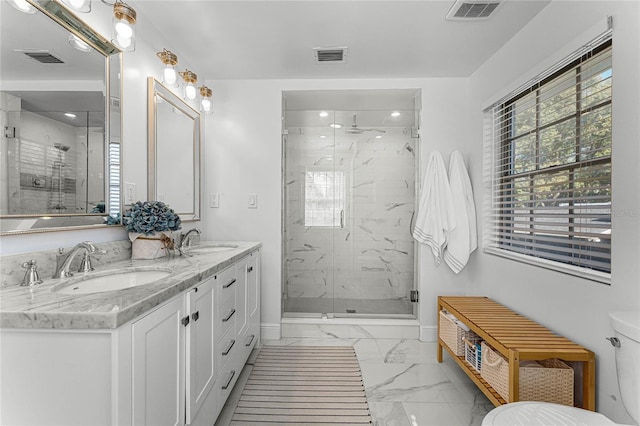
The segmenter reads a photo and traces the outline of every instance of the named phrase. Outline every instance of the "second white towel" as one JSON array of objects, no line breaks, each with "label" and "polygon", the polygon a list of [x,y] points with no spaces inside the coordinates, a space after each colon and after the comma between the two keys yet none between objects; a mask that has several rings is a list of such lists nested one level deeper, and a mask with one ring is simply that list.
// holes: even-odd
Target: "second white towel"
[{"label": "second white towel", "polygon": [[447,245],[444,250],[444,260],[455,273],[459,273],[467,263],[471,253],[477,248],[477,236],[476,213],[471,184],[464,162],[462,155],[459,151],[455,151],[451,154],[449,168],[449,180],[452,196],[456,223],[456,227],[450,232]]}]

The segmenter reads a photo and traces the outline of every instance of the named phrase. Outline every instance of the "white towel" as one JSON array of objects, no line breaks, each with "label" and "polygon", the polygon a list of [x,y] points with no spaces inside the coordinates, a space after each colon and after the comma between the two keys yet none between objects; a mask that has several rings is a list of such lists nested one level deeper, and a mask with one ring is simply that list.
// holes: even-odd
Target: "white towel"
[{"label": "white towel", "polygon": [[417,241],[430,247],[435,258],[435,264],[439,265],[441,261],[443,250],[446,245],[449,233],[455,228],[456,224],[454,214],[452,195],[443,160],[439,152],[435,151],[428,154],[426,169],[422,187],[418,213],[413,232],[413,236]]},{"label": "white towel", "polygon": [[448,243],[444,252],[444,260],[455,273],[459,273],[467,263],[471,253],[477,248],[476,212],[471,183],[460,151],[455,151],[451,154],[449,168],[449,178],[455,212],[456,228],[450,233]]}]

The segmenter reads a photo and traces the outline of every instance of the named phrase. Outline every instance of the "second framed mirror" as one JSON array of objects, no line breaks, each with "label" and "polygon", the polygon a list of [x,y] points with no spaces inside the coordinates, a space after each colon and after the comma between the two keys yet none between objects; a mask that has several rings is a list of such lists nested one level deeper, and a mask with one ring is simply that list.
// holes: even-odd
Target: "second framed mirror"
[{"label": "second framed mirror", "polygon": [[200,113],[189,105],[161,83],[152,77],[148,77],[148,198],[165,202],[178,213],[183,221],[200,220],[200,202],[201,118]]}]

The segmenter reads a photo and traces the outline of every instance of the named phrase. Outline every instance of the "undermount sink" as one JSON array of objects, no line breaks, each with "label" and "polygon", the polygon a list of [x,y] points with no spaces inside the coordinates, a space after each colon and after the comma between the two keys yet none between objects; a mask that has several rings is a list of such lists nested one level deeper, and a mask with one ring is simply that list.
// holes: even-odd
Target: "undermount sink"
[{"label": "undermount sink", "polygon": [[225,251],[234,249],[239,247],[235,244],[215,243],[217,244],[209,244],[197,245],[189,247],[186,251],[187,254],[205,254]]},{"label": "undermount sink", "polygon": [[134,270],[120,270],[103,272],[98,276],[93,275],[80,278],[74,278],[72,282],[59,284],[52,289],[53,292],[70,295],[95,293],[126,289],[152,283],[162,279],[172,274],[172,271],[167,269],[159,269]]}]

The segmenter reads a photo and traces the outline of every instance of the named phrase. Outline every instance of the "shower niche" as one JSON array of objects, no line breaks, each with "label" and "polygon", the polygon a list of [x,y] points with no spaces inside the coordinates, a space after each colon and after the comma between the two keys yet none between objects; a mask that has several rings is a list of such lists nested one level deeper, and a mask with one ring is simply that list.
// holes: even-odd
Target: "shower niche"
[{"label": "shower niche", "polygon": [[411,230],[416,203],[417,152],[419,148],[418,124],[420,97],[419,90],[292,91],[283,93],[283,266],[283,316],[384,317],[414,318],[416,304],[409,300],[415,281],[415,253]]}]

